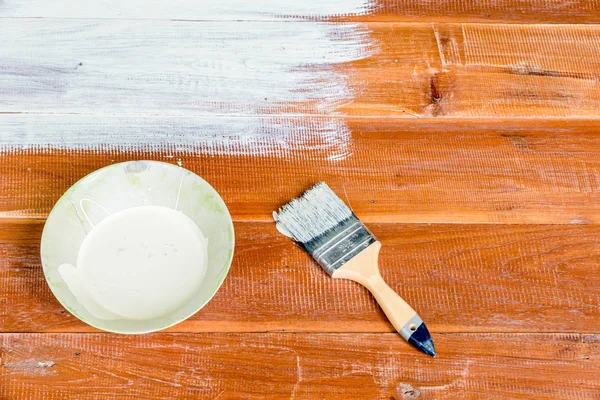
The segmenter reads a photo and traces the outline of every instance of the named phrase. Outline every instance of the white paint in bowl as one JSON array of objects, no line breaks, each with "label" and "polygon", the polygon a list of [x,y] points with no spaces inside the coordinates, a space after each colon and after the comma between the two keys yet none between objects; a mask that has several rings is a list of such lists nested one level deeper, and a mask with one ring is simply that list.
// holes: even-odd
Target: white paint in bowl
[{"label": "white paint in bowl", "polygon": [[59,200],[48,217],[42,236],[41,253],[45,277],[54,295],[68,311],[83,321],[97,328],[112,332],[130,334],[151,332],[167,328],[186,319],[199,310],[213,297],[223,282],[231,264],[235,241],[232,221],[226,206],[217,192],[205,181],[194,173],[178,166],[154,161],[134,161],[109,166],[96,171],[77,182]]},{"label": "white paint in bowl", "polygon": [[[59,266],[59,271],[74,293],[82,293],[92,301],[112,314],[129,319],[146,319],[157,318],[175,310],[190,299],[202,282],[206,271],[207,251],[207,240],[197,225],[188,217],[176,210],[160,206],[147,206],[127,209],[111,215],[103,220],[85,237],[78,254],[76,270],[80,273],[81,279],[65,279],[73,270],[68,266]],[[99,314],[94,306],[88,309],[101,319],[104,314]]]}]

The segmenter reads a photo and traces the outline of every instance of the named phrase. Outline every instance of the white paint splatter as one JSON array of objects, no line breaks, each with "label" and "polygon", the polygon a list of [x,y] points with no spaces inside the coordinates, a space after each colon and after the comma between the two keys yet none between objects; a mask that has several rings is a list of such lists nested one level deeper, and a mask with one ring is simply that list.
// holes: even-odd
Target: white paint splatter
[{"label": "white paint splatter", "polygon": [[37,366],[40,368],[50,368],[54,366],[55,364],[55,362],[51,361],[38,361]]},{"label": "white paint splatter", "polygon": [[[121,127],[103,122],[103,118],[91,118],[69,126],[70,116],[46,117],[47,127],[38,126],[32,118],[20,117],[9,122],[13,129],[4,130],[0,139],[0,151],[33,148],[156,150],[198,151],[213,154],[232,154],[285,156],[296,150],[332,148],[328,158],[339,159],[348,155],[350,134],[343,120],[337,118],[303,119],[300,115],[335,115],[339,106],[352,100],[352,93],[338,65],[368,57],[374,51],[368,30],[364,25],[311,22],[284,22],[194,23],[178,21],[100,21],[64,20],[59,24],[51,20],[4,20],[0,27],[0,80],[0,112],[73,114],[132,115],[121,120]],[[156,126],[140,123],[141,115],[166,116],[155,120]],[[190,117],[204,116],[212,117],[199,123],[190,123]],[[227,120],[223,116],[245,117]],[[263,118],[244,118],[251,116],[271,116]],[[5,115],[0,123],[7,125]]]},{"label": "white paint splatter", "polygon": [[52,368],[57,364],[53,361],[42,361],[31,358],[27,359],[17,360],[10,362],[3,363],[3,367],[7,369],[11,369],[23,374],[30,375],[55,375],[57,371],[48,370]]},{"label": "white paint splatter", "polygon": [[172,19],[201,20],[218,20],[271,19],[275,17],[329,17],[334,16],[364,14],[370,9],[369,2],[365,0],[263,0],[259,1],[239,0],[222,0],[218,1],[200,0],[193,1],[185,0],[156,1],[132,0],[127,1],[117,0],[99,0],[91,2],[84,2],[77,0],[60,0],[60,7],[54,2],[48,2],[44,0],[4,0],[0,5],[0,17],[48,17],[71,18],[149,18]]}]

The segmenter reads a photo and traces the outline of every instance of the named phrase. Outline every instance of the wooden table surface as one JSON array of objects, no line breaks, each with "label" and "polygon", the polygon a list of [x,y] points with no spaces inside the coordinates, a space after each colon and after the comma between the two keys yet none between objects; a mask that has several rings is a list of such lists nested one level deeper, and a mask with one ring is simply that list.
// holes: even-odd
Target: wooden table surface
[{"label": "wooden table surface", "polygon": [[[485,398],[600,399],[600,1],[596,0],[348,0],[94,1],[0,0],[0,399],[379,399],[383,400]],[[223,195],[235,222],[237,246],[233,266],[221,290],[201,312],[165,332],[138,336],[115,335],[96,331],[63,310],[44,280],[39,254],[41,231],[50,209],[66,189],[84,175],[100,167],[132,159],[154,159],[178,164],[201,175]],[[382,241],[381,274],[425,318],[439,352],[436,360],[419,353],[400,339],[366,290],[351,282],[332,280],[297,246],[276,231],[270,212],[321,179],[328,182]]]}]

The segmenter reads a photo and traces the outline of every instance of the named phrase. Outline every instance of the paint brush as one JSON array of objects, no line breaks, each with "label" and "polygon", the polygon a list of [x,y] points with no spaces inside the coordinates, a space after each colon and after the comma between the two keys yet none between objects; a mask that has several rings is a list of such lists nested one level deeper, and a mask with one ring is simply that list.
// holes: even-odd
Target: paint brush
[{"label": "paint brush", "polygon": [[325,183],[319,183],[298,198],[285,205],[273,215],[279,230],[299,243],[332,278],[348,279],[361,284],[372,293],[394,327],[405,340],[426,354],[435,357],[436,353],[432,339],[426,325],[415,311],[396,293],[386,284],[379,272],[378,259],[381,244],[344,203]]}]

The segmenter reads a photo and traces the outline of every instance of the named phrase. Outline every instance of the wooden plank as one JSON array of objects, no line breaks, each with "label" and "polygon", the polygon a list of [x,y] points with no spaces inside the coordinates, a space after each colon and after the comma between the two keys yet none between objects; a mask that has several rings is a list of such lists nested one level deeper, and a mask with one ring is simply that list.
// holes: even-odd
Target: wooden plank
[{"label": "wooden plank", "polygon": [[6,18],[1,21],[0,35],[7,40],[0,41],[0,112],[144,114],[187,116],[210,115],[289,115],[308,114],[329,115],[337,113],[354,116],[489,117],[597,117],[600,106],[600,25],[533,25],[394,23],[244,22],[200,22],[180,21],[72,19],[63,20]]},{"label": "wooden plank", "polygon": [[305,18],[319,19],[335,17],[345,19],[388,21],[433,21],[543,23],[600,23],[600,3],[596,0],[508,0],[488,2],[473,0],[439,0],[434,2],[427,0],[335,0],[324,1],[310,0],[299,2],[288,0],[252,2],[237,0],[224,0],[219,2],[174,0],[168,3],[104,0],[85,5],[75,0],[64,0],[53,6],[42,0],[4,0],[0,5],[0,17],[105,18],[140,18],[163,19],[208,20],[272,20]]},{"label": "wooden plank", "polygon": [[[202,118],[59,116],[0,115],[0,139],[19,137],[32,138],[32,144],[49,132],[55,132],[58,138],[87,134],[98,143],[86,151],[77,141],[57,142],[64,150],[34,148],[5,150],[0,168],[0,211],[5,216],[44,217],[67,188],[89,172],[115,162],[136,159],[152,159],[178,163],[202,176],[222,194],[235,220],[271,221],[271,212],[319,180],[325,180],[349,203],[360,218],[367,222],[441,223],[600,223],[600,160],[600,125],[594,120],[519,119],[515,120],[448,119],[342,119],[348,128],[347,136],[341,131],[338,136],[307,135],[299,126],[319,126],[323,119],[280,119],[282,136],[265,134],[263,142],[243,131],[221,127],[230,122],[235,128],[239,124],[228,118],[218,125],[213,118]],[[103,142],[103,132],[119,137],[128,147]],[[239,125],[254,124],[269,126],[270,122],[250,122],[243,120]],[[153,138],[148,146],[137,141],[145,136]],[[220,138],[224,128],[233,135]]]},{"label": "wooden plank", "polygon": [[2,19],[0,35],[8,40],[0,44],[0,84],[1,88],[0,112],[56,112],[79,113],[175,114],[179,116],[224,114],[229,115],[294,114],[303,113],[314,114],[334,112],[336,104],[347,102],[352,96],[342,76],[332,68],[370,55],[368,29],[358,24],[332,24],[312,22],[202,22],[131,20],[125,21],[68,19],[58,23],[51,19]]},{"label": "wooden plank", "polygon": [[246,20],[319,19],[370,13],[377,6],[369,4],[371,0],[328,0],[324,1],[310,0],[299,2],[291,0],[263,0],[259,2],[249,2],[242,0],[225,0],[218,2],[203,0],[190,1],[180,0],[147,3],[134,1],[122,2],[115,0],[100,0],[92,4],[84,5],[74,0],[62,0],[53,8],[38,0],[4,0],[0,5],[0,17],[16,17],[20,18],[35,17],[68,18],[104,18],[127,19],[133,18],[150,19],[205,20],[227,20],[231,21]]},{"label": "wooden plank", "polygon": [[[381,271],[387,282],[416,308],[432,332],[597,332],[600,321],[600,228],[596,225],[560,226],[468,225],[424,225],[368,224],[383,244]],[[236,223],[236,253],[231,271],[222,288],[205,308],[189,320],[170,329],[175,332],[303,331],[308,332],[389,332],[394,331],[367,291],[353,282],[331,279],[297,246],[277,232],[273,223]],[[0,331],[9,332],[88,332],[93,330],[66,312],[53,297],[43,277],[39,259],[39,242],[43,221],[14,219],[0,223]]]},{"label": "wooden plank", "polygon": [[492,22],[513,23],[598,23],[600,19],[600,3],[596,0],[577,0],[573,1],[557,0],[513,0],[491,1],[465,0],[372,0],[370,9],[366,14],[348,18],[349,20],[374,21],[391,21],[395,22],[404,21],[445,22],[473,22],[488,23]]},{"label": "wooden plank", "polygon": [[120,336],[96,334],[5,334],[0,336],[0,398],[42,398],[50,400],[62,398],[94,399],[102,398],[169,399],[197,398],[202,399],[314,399],[319,398],[400,400],[422,398],[449,399],[509,398],[564,399],[593,399],[600,390],[599,335],[583,335],[445,334],[435,338],[440,355],[435,359],[419,354],[393,334],[279,334],[165,334],[138,336]]},{"label": "wooden plank", "polygon": [[340,106],[339,110],[348,115],[375,115],[437,117],[597,117],[599,90],[597,73],[600,61],[600,26],[554,25],[439,24],[404,24],[370,23],[369,27],[376,51],[373,55],[339,67],[340,73],[344,73],[355,96],[353,101]]}]

